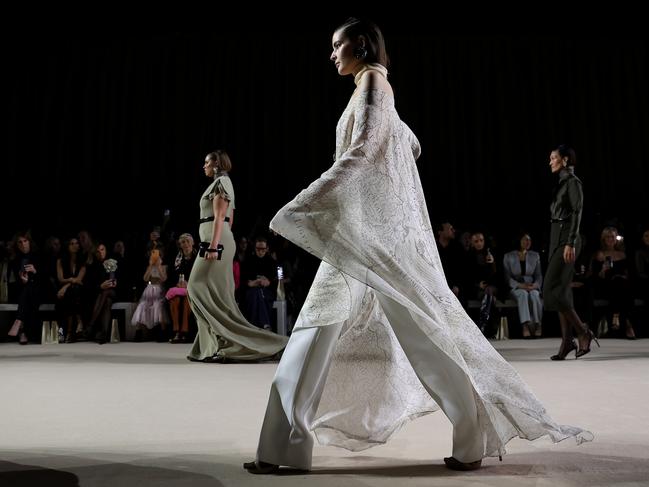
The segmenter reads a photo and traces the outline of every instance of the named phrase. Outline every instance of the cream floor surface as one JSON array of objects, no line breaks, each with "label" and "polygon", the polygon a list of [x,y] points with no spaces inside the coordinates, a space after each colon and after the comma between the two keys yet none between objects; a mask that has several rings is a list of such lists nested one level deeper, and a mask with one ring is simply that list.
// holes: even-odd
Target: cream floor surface
[{"label": "cream floor surface", "polygon": [[558,338],[529,341],[493,342],[495,347],[517,368],[557,422],[582,426],[594,432],[596,441],[578,447],[571,439],[555,445],[545,438],[532,442],[512,440],[502,463],[488,458],[483,469],[468,473],[451,472],[443,467],[442,457],[451,454],[451,426],[440,411],[406,425],[388,444],[356,454],[335,448],[316,446],[314,453],[314,470],[309,474],[288,470],[277,476],[253,476],[241,469],[241,463],[253,457],[275,363],[230,365],[191,363],[184,358],[190,346],[148,343],[40,345],[0,344],[0,487],[114,486],[118,487],[181,486],[209,487],[230,486],[449,486],[463,485],[498,486],[616,486],[649,485],[649,341],[602,340],[602,347],[579,359],[552,363],[547,357],[558,348]]}]

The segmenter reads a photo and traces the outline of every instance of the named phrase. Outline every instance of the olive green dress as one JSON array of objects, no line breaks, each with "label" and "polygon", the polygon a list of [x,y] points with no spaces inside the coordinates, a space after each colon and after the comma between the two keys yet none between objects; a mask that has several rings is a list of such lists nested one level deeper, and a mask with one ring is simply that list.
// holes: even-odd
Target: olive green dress
[{"label": "olive green dress", "polygon": [[[242,315],[235,300],[235,287],[233,273],[233,260],[235,252],[235,241],[228,222],[224,222],[220,243],[224,246],[221,260],[207,260],[201,257],[197,257],[191,272],[188,284],[188,295],[191,307],[197,321],[198,331],[194,344],[188,358],[195,360],[202,360],[216,356],[236,360],[255,360],[274,355],[285,347],[287,338],[259,328],[249,323]],[[220,195],[229,203],[226,215],[231,215],[231,210],[235,208],[235,197],[231,179],[225,174],[219,174],[206,190],[200,200],[200,220],[214,216],[212,199]],[[211,242],[214,221],[200,223],[199,235],[201,242]]]}]

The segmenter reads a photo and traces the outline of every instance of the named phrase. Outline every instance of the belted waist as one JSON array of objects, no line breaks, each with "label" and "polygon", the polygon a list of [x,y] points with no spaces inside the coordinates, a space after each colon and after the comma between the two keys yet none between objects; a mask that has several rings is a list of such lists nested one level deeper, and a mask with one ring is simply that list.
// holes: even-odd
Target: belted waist
[{"label": "belted waist", "polygon": [[[199,219],[199,224],[200,224],[213,221],[215,220],[215,217],[213,216],[209,217]],[[224,222],[229,222],[230,220],[230,218],[229,217],[225,217],[224,220]]]}]

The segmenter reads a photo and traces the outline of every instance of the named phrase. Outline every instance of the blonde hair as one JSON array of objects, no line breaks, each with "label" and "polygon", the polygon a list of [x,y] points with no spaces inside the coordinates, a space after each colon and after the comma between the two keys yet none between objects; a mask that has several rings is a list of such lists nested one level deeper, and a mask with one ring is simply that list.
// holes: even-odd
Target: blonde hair
[{"label": "blonde hair", "polygon": [[194,243],[194,240],[191,234],[187,233],[182,233],[178,238],[178,242],[182,241],[183,240],[188,240],[192,245],[193,247]]},{"label": "blonde hair", "polygon": [[619,251],[623,251],[623,242],[616,237],[619,235],[617,228],[612,226],[607,226],[602,230],[600,238],[600,244],[601,248],[604,248],[605,238],[611,235],[615,237],[614,249]]}]

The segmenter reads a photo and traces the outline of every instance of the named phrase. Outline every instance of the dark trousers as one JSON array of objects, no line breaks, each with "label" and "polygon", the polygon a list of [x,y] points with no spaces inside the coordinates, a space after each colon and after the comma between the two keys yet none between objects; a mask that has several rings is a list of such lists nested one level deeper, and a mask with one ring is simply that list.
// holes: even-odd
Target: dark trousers
[{"label": "dark trousers", "polygon": [[543,292],[544,306],[546,310],[555,311],[567,311],[573,309],[573,295],[571,285],[572,279],[574,275],[574,263],[568,264],[564,261],[563,252],[563,245],[554,251],[549,259],[548,266],[543,285]]},{"label": "dark trousers", "polygon": [[40,342],[41,336],[41,329],[42,325],[39,319],[38,313],[39,313],[40,298],[38,286],[35,282],[29,282],[23,286],[18,297],[18,307],[16,319],[23,321],[23,329],[29,340],[29,341]]},{"label": "dark trousers", "polygon": [[271,326],[272,322],[271,318],[272,314],[271,310],[274,300],[274,295],[268,288],[258,287],[249,287],[246,292],[245,315],[249,322],[259,327]]},{"label": "dark trousers", "polygon": [[107,339],[110,337],[111,327],[111,308],[116,296],[115,290],[111,289],[104,289],[96,298],[90,322],[90,329],[88,334],[90,338],[94,337]]}]

